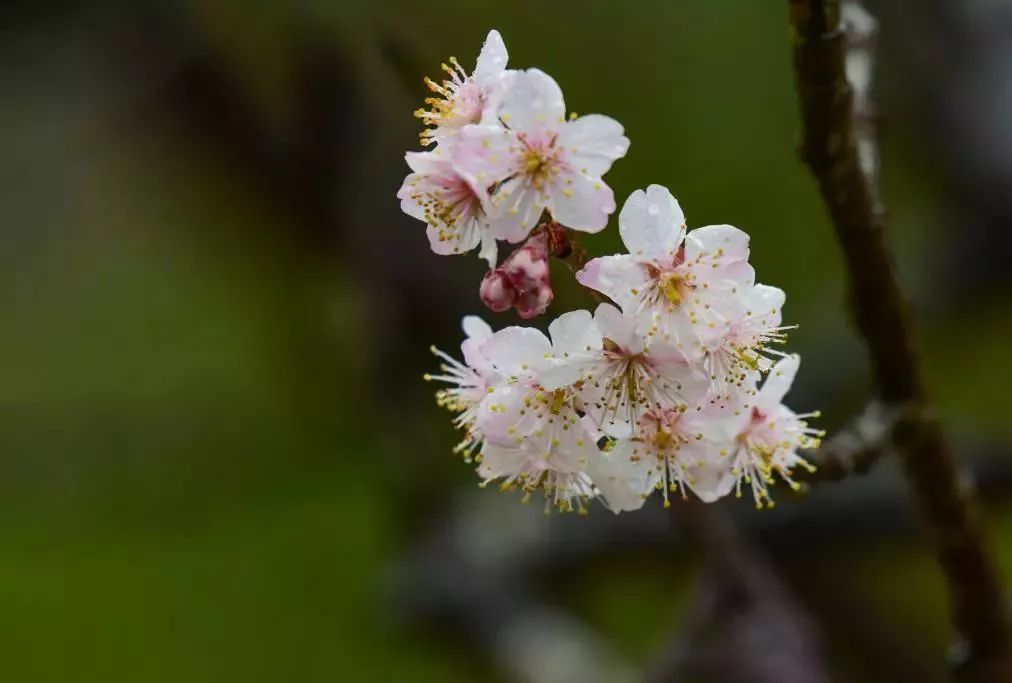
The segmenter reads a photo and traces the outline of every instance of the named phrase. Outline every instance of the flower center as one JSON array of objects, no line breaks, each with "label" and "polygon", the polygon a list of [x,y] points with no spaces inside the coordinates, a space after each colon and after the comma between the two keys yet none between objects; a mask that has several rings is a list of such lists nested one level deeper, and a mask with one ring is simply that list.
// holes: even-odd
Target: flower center
[{"label": "flower center", "polygon": [[669,430],[665,429],[658,429],[658,430],[653,439],[653,444],[659,452],[664,451],[675,442],[675,439]]},{"label": "flower center", "polygon": [[557,151],[555,147],[556,137],[552,136],[547,143],[541,142],[532,142],[522,134],[518,136],[524,147],[521,167],[524,173],[530,180],[535,189],[540,190],[550,181],[557,171]]},{"label": "flower center", "polygon": [[552,392],[549,396],[548,404],[549,410],[553,415],[559,415],[564,407],[566,400],[565,391],[558,389]]},{"label": "flower center", "polygon": [[428,192],[419,192],[412,196],[423,206],[427,224],[438,227],[439,239],[444,241],[457,239],[459,230],[472,218],[481,213],[481,202],[473,189],[461,178],[449,178],[443,180],[440,185]]},{"label": "flower center", "polygon": [[665,298],[673,305],[677,306],[681,304],[687,295],[690,287],[685,277],[675,272],[661,274],[658,285]]}]

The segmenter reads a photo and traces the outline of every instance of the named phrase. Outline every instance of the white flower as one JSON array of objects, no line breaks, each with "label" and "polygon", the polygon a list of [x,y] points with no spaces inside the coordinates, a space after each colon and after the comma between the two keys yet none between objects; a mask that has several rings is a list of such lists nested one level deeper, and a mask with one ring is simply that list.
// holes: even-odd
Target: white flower
[{"label": "white flower", "polygon": [[453,451],[464,454],[465,461],[470,462],[475,452],[480,449],[483,439],[477,427],[477,411],[480,404],[500,379],[488,360],[484,350],[485,345],[492,335],[492,331],[488,324],[476,316],[468,316],[463,319],[463,328],[467,337],[461,345],[464,364],[436,348],[431,346],[432,353],[442,360],[441,368],[442,374],[425,374],[424,380],[445,382],[450,387],[438,390],[436,396],[438,405],[458,414],[454,419],[454,426],[466,432],[463,439]]},{"label": "white flower", "polygon": [[696,408],[657,410],[648,411],[639,419],[635,433],[630,438],[617,440],[610,452],[612,458],[631,463],[630,467],[638,471],[637,480],[646,483],[644,494],[655,488],[662,490],[665,506],[669,506],[669,492],[678,492],[684,499],[690,489],[704,502],[712,502],[727,494],[735,483],[729,476],[730,464],[727,458],[720,456],[721,450],[725,452],[733,436],[731,420],[717,406],[700,406]]},{"label": "white flower", "polygon": [[799,449],[817,448],[823,432],[808,427],[805,418],[818,416],[817,412],[799,415],[780,403],[792,384],[800,362],[798,355],[790,355],[783,358],[772,367],[751,405],[747,404],[738,413],[734,439],[729,452],[731,468],[736,494],[740,496],[743,483],[751,487],[757,508],[774,506],[768,488],[775,483],[774,473],[796,490],[799,486],[790,475],[797,465],[812,472],[815,468],[797,453]]},{"label": "white flower", "polygon": [[782,317],[781,310],[785,300],[785,293],[778,288],[760,284],[744,288],[738,317],[729,320],[723,335],[706,340],[703,364],[715,394],[721,397],[730,397],[735,389],[744,390],[758,381],[760,373],[768,371],[773,364],[773,358],[784,356],[782,352],[770,348],[769,344],[786,342],[785,331],[794,327],[781,325]]},{"label": "white flower", "polygon": [[544,210],[548,210],[556,221],[570,228],[587,232],[597,232],[604,228],[615,207],[613,192],[601,179],[615,160],[625,155],[629,143],[619,122],[602,115],[590,115],[567,120],[562,92],[551,77],[536,68],[512,74],[497,111],[498,125],[467,126],[459,135],[461,146],[455,153],[455,161],[461,169],[474,175],[483,186],[490,188],[497,215],[494,221],[496,237],[514,242],[520,242],[537,223]]},{"label": "white flower", "polygon": [[491,208],[486,190],[468,173],[457,170],[442,147],[430,152],[409,152],[404,156],[412,172],[405,180],[397,195],[403,211],[427,224],[427,235],[433,252],[443,255],[464,253],[481,244],[480,256],[488,261],[491,268],[495,266],[497,255],[497,245],[488,222],[488,212]]},{"label": "white flower", "polygon": [[534,493],[540,490],[544,494],[546,511],[553,507],[565,512],[576,510],[586,512],[586,502],[597,495],[586,466],[586,461],[578,462],[544,440],[540,442],[528,441],[509,447],[486,443],[482,452],[478,473],[482,478],[482,486],[500,479],[500,489],[506,491],[519,489],[524,492],[524,502]]},{"label": "white flower", "polygon": [[691,367],[683,352],[662,342],[648,346],[644,326],[637,317],[623,314],[611,304],[601,304],[592,317],[586,310],[563,314],[548,327],[553,341],[551,365],[541,372],[541,383],[548,391],[570,385],[580,400],[579,405],[586,414],[605,434],[615,438],[628,436],[643,413],[652,410],[684,409],[689,403],[703,398],[707,385],[700,371]]},{"label": "white flower", "polygon": [[477,423],[486,441],[479,473],[487,480],[502,478],[505,488],[519,487],[529,492],[541,488],[551,502],[563,509],[569,509],[575,500],[578,508],[593,493],[587,473],[588,460],[597,454],[596,443],[584,427],[575,406],[575,396],[569,388],[545,389],[540,383],[540,374],[550,363],[551,342],[539,331],[531,328],[509,327],[495,333],[482,348],[491,366],[504,380],[483,399],[478,411]]},{"label": "white flower", "polygon": [[681,349],[694,359],[702,356],[708,343],[727,334],[731,321],[740,317],[743,304],[743,292],[754,284],[754,274],[748,262],[749,239],[747,234],[729,225],[706,226],[686,234],[684,216],[678,203],[667,189],[657,184],[634,192],[625,203],[619,217],[620,234],[629,253],[593,259],[576,275],[580,283],[610,297],[628,314],[645,315],[654,324],[650,334]]},{"label": "white flower", "polygon": [[500,34],[493,29],[487,36],[480,53],[473,74],[469,75],[453,56],[449,64],[440,65],[447,76],[440,84],[426,77],[425,83],[435,96],[425,99],[429,109],[419,109],[414,114],[430,127],[421,133],[422,143],[442,142],[456,134],[464,126],[481,122],[494,112],[508,76],[506,69],[508,54]]}]

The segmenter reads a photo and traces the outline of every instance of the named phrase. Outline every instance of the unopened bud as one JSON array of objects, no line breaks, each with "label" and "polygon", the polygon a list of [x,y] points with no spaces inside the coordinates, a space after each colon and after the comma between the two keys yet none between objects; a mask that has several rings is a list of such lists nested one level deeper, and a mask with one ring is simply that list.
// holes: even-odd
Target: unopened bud
[{"label": "unopened bud", "polygon": [[517,294],[504,270],[500,267],[487,272],[481,283],[479,293],[481,299],[489,309],[495,312],[503,312],[507,310],[514,304]]},{"label": "unopened bud", "polygon": [[518,295],[514,304],[519,316],[524,319],[529,319],[537,316],[545,312],[555,296],[549,282],[545,282],[536,288],[524,291]]}]

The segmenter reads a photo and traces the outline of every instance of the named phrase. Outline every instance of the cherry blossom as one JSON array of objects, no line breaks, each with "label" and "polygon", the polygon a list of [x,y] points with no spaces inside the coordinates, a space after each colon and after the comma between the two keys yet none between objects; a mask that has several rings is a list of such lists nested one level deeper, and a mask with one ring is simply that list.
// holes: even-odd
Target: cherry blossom
[{"label": "cherry blossom", "polygon": [[440,367],[441,374],[425,374],[425,381],[438,381],[450,385],[436,392],[437,404],[455,413],[454,426],[466,432],[464,438],[455,448],[455,452],[462,453],[466,461],[470,461],[476,451],[480,450],[483,440],[476,423],[478,407],[488,394],[492,387],[499,383],[499,378],[484,352],[484,347],[493,334],[490,326],[477,316],[466,316],[462,325],[467,337],[461,345],[463,363],[435,347],[431,347],[431,352],[443,361]]},{"label": "cherry blossom", "polygon": [[496,124],[466,126],[460,133],[460,146],[455,155],[457,167],[475,176],[485,187],[494,188],[491,201],[497,210],[492,220],[496,237],[514,242],[523,240],[547,210],[557,222],[579,231],[597,232],[603,229],[615,207],[613,192],[601,179],[615,161],[625,155],[629,145],[622,126],[615,120],[599,114],[567,119],[562,92],[555,80],[537,68],[514,73],[498,107]]},{"label": "cherry blossom", "polygon": [[768,371],[776,358],[782,356],[782,352],[772,348],[770,344],[783,344],[786,340],[785,331],[794,327],[782,325],[781,309],[785,300],[785,293],[778,288],[760,284],[744,288],[738,317],[729,320],[723,335],[710,338],[704,342],[703,368],[711,381],[715,396],[730,397],[735,389],[744,391],[759,379],[760,373]]},{"label": "cherry blossom", "polygon": [[750,487],[757,507],[773,507],[769,489],[775,482],[774,474],[796,490],[799,486],[792,477],[793,468],[800,467],[811,471],[815,469],[798,453],[800,449],[817,448],[824,432],[808,427],[805,419],[819,416],[818,412],[797,414],[781,402],[792,384],[801,360],[797,355],[784,356],[773,366],[751,404],[746,403],[743,410],[738,411],[734,438],[727,452],[722,451],[720,456],[729,456],[736,494],[740,496],[743,483]]},{"label": "cherry blossom", "polygon": [[694,409],[680,407],[673,409],[656,409],[648,411],[641,416],[631,437],[617,441],[611,450],[610,457],[629,463],[629,467],[637,472],[634,480],[642,482],[648,487],[644,493],[656,488],[662,492],[665,506],[669,505],[669,493],[678,492],[684,499],[690,490],[705,502],[712,502],[725,495],[733,488],[734,481],[730,476],[730,461],[718,454],[725,450],[733,437],[733,424],[729,414],[720,414],[721,408],[706,408]]},{"label": "cherry blossom", "polygon": [[540,331],[530,328],[510,327],[493,334],[483,348],[490,365],[505,381],[491,389],[481,403],[477,415],[477,425],[487,441],[478,473],[487,481],[501,478],[507,488],[518,487],[529,492],[541,488],[556,505],[566,508],[576,501],[579,507],[592,493],[586,472],[589,459],[597,455],[596,443],[585,429],[575,405],[575,396],[569,388],[545,389],[540,383],[540,373],[549,366],[551,343]]},{"label": "cherry blossom", "polygon": [[547,390],[573,384],[582,409],[604,433],[612,437],[627,437],[643,413],[650,410],[682,409],[705,396],[705,379],[697,368],[692,367],[684,353],[672,346],[660,343],[649,346],[642,321],[635,316],[625,315],[611,304],[601,304],[592,317],[586,310],[561,316],[549,328],[553,338],[552,365],[541,373],[541,383]]},{"label": "cherry blossom", "polygon": [[438,83],[427,77],[424,82],[434,95],[424,100],[429,109],[419,108],[414,114],[428,126],[420,135],[423,144],[440,143],[456,134],[464,126],[481,122],[494,113],[509,76],[506,67],[508,55],[504,42],[498,31],[492,30],[487,36],[477,60],[473,74],[469,75],[454,57],[449,58],[450,65],[442,64],[442,69],[446,74],[446,78]]},{"label": "cherry blossom", "polygon": [[743,232],[729,225],[706,226],[686,234],[684,215],[679,204],[666,187],[651,184],[647,189],[634,192],[625,203],[619,217],[620,234],[629,253],[592,259],[576,276],[580,283],[609,297],[627,313],[646,316],[653,324],[649,334],[680,349],[693,358],[702,357],[709,342],[727,335],[731,322],[743,314],[743,292],[754,284],[754,273],[748,262],[749,237]]},{"label": "cherry blossom", "polygon": [[405,180],[398,194],[403,212],[427,223],[427,235],[433,252],[443,255],[464,253],[481,245],[480,256],[494,267],[497,256],[497,244],[488,220],[488,213],[491,209],[488,193],[472,176],[456,169],[448,155],[440,148],[430,152],[407,152],[406,160],[412,172]]}]

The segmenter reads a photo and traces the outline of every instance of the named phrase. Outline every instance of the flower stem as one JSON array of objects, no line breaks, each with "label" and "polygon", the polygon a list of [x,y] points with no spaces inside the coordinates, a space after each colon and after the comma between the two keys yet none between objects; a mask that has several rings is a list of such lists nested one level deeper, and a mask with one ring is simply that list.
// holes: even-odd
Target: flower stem
[{"label": "flower stem", "polygon": [[[549,221],[538,227],[548,233],[550,251],[553,256],[566,264],[570,271],[574,274],[583,268],[592,258],[580,241],[577,232],[557,222]],[[581,285],[594,301],[599,304],[608,302],[607,298],[597,291]]]}]

